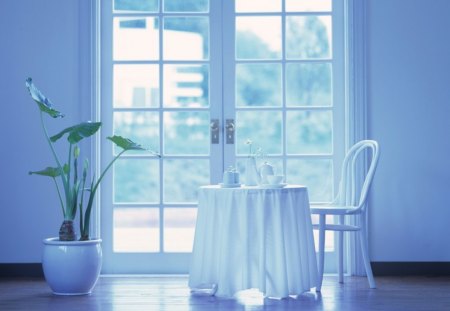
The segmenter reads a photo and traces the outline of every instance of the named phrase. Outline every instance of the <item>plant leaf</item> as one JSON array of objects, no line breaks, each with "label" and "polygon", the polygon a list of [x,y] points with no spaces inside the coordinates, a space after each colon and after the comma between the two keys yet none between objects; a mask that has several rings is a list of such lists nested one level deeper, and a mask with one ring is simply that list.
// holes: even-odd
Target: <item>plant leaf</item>
[{"label": "plant leaf", "polygon": [[33,83],[31,78],[26,79],[26,86],[28,89],[30,94],[33,99],[38,105],[40,110],[48,114],[53,118],[64,117],[64,115],[60,112],[53,108],[53,106],[49,99],[44,95],[42,93]]},{"label": "plant leaf", "polygon": [[70,170],[70,167],[66,162],[63,167],[63,170],[66,175],[68,174]]},{"label": "plant leaf", "polygon": [[147,150],[140,145],[134,142],[127,138],[125,138],[121,136],[114,135],[114,136],[107,137],[107,139],[111,140],[113,143],[119,147],[120,147],[125,150]]},{"label": "plant leaf", "polygon": [[39,171],[30,171],[29,174],[32,175],[32,174],[46,176],[55,178],[56,177],[60,176],[60,169],[56,167],[48,167],[44,169]]},{"label": "plant leaf", "polygon": [[76,144],[84,138],[91,136],[96,133],[101,126],[102,122],[82,122],[82,123],[69,127],[63,130],[49,139],[53,142],[55,142],[59,139],[66,134],[68,134],[68,141],[72,144]]}]

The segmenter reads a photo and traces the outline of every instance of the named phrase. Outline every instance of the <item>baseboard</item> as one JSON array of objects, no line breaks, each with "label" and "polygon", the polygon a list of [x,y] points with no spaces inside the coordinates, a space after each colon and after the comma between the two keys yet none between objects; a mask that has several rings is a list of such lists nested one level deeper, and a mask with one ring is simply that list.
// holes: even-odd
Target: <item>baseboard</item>
[{"label": "baseboard", "polygon": [[[419,275],[426,276],[450,276],[450,262],[372,262],[371,264],[374,276],[415,276]],[[0,278],[17,277],[43,277],[42,263],[0,263]]]},{"label": "baseboard", "polygon": [[450,262],[371,262],[372,271],[375,276],[450,276]]},{"label": "baseboard", "polygon": [[23,277],[38,278],[44,276],[42,267],[42,263],[0,263],[0,278],[17,277]]}]

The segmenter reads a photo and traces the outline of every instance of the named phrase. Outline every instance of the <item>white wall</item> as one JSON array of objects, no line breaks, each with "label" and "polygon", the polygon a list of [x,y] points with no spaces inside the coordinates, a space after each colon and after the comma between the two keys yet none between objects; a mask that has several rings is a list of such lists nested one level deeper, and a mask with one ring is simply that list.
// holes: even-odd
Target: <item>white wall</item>
[{"label": "white wall", "polygon": [[450,0],[368,0],[368,72],[369,136],[379,141],[381,148],[381,157],[371,197],[371,257],[372,261],[450,261],[449,239],[450,233],[450,51]]},{"label": "white wall", "polygon": [[[81,121],[81,116],[89,111],[88,84],[89,77],[86,73],[86,42],[84,33],[89,25],[81,19],[80,8],[85,12],[89,1],[65,0],[0,0],[0,96],[1,100],[0,129],[0,263],[41,262],[41,240],[46,237],[57,236],[62,214],[54,186],[51,180],[44,177],[28,175],[28,171],[55,165],[40,126],[37,106],[31,99],[25,86],[26,77],[32,77],[36,84],[66,116],[65,120],[49,120],[49,132],[53,134],[65,127]],[[58,150],[61,155],[67,150],[65,145]]]},{"label": "white wall", "polygon": [[[382,153],[371,197],[371,255],[373,261],[450,261],[450,250],[447,237],[450,232],[450,204],[448,198],[450,178],[450,37],[447,32],[450,27],[450,0],[366,0],[368,4],[368,72],[369,136],[380,142]],[[52,164],[51,154],[45,144],[39,125],[37,111],[25,88],[25,80],[29,75],[36,83],[68,117],[67,124],[85,119],[89,106],[88,92],[90,75],[86,70],[88,54],[85,41],[90,27],[86,20],[88,1],[66,0],[0,0],[0,94],[1,102],[0,126],[0,263],[41,262],[41,239],[56,235],[61,219],[61,215],[53,186],[48,179],[27,175],[28,171]]]}]

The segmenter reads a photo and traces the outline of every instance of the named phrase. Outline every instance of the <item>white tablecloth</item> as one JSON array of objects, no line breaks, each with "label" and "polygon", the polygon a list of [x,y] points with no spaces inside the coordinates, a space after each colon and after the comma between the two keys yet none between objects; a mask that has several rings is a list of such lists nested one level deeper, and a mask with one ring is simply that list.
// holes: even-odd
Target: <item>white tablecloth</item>
[{"label": "white tablecloth", "polygon": [[189,287],[194,288],[200,287],[204,284],[217,284],[217,296],[232,296],[238,291],[253,288],[257,288],[268,297],[283,297],[300,294],[315,287],[318,279],[316,259],[307,188],[302,186],[290,185],[281,189],[261,189],[257,187],[223,188],[216,186],[204,186],[199,189],[197,220],[189,280]]}]

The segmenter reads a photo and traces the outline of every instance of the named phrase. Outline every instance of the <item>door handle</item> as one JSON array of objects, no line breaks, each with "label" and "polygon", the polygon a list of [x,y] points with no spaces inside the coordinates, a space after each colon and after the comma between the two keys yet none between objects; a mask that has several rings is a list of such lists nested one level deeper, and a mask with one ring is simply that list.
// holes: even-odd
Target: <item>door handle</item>
[{"label": "door handle", "polygon": [[235,126],[234,119],[226,119],[226,123],[225,127],[226,133],[226,144],[234,144],[235,136]]},{"label": "door handle", "polygon": [[219,144],[220,126],[219,119],[211,119],[210,126],[211,144]]}]

